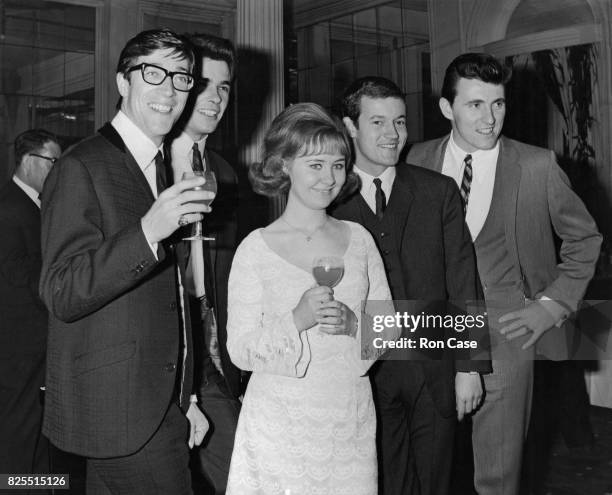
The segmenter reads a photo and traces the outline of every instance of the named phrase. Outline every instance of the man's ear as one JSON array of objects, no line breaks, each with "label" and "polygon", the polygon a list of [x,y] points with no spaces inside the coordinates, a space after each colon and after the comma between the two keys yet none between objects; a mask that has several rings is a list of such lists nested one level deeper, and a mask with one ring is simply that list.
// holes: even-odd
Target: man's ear
[{"label": "man's ear", "polygon": [[451,121],[455,120],[454,119],[451,104],[446,98],[442,97],[439,100],[439,105],[441,112],[445,118],[446,118]]},{"label": "man's ear", "polygon": [[354,124],[352,120],[348,117],[344,117],[342,120],[351,138],[356,138],[357,132],[356,126]]},{"label": "man's ear", "polygon": [[116,74],[116,81],[119,93],[122,97],[126,97],[128,93],[130,83],[126,77],[123,73],[120,72]]}]

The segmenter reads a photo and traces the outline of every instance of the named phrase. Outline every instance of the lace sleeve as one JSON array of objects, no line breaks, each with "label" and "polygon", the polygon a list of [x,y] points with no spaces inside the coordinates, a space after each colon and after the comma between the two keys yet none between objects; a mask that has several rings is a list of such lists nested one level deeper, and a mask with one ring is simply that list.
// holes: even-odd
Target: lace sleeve
[{"label": "lace sleeve", "polygon": [[310,361],[310,350],[306,332],[299,333],[293,321],[293,314],[290,310],[278,315],[265,314],[263,301],[266,296],[261,278],[257,269],[257,264],[262,254],[251,248],[247,239],[236,251],[229,278],[228,295],[227,349],[234,364],[243,370],[276,374],[294,377],[304,376]]},{"label": "lace sleeve", "polygon": [[399,337],[401,329],[395,327],[386,329],[379,333],[373,332],[373,316],[378,315],[393,315],[395,311],[382,259],[371,236],[365,229],[361,229],[366,260],[367,273],[369,288],[366,300],[351,308],[358,317],[359,323],[356,338],[356,351],[347,356],[353,363],[362,375],[366,373],[375,361],[384,353],[386,349],[380,349],[374,346],[374,338],[379,337],[385,340],[394,340]]}]

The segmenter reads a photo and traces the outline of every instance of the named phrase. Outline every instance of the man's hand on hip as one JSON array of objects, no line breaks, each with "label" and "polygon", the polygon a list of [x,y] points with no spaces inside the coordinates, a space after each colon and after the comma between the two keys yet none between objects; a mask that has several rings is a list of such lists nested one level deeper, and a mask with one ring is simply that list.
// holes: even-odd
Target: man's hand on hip
[{"label": "man's hand on hip", "polygon": [[526,349],[534,345],[544,333],[552,327],[565,316],[566,311],[564,307],[554,301],[545,299],[538,299],[540,300],[530,302],[528,306],[522,309],[508,313],[499,318],[500,323],[511,322],[500,329],[500,333],[510,340],[523,336],[531,332],[531,336],[524,344],[521,348]]}]

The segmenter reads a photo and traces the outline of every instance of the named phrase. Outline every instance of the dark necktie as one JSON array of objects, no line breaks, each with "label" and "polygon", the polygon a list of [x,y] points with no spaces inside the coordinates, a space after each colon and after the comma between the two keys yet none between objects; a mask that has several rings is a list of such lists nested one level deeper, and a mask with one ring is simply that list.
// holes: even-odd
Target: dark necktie
[{"label": "dark necktie", "polygon": [[373,182],[376,188],[375,199],[375,207],[376,209],[375,213],[378,219],[378,220],[382,220],[385,208],[386,208],[386,197],[384,192],[381,186],[382,184],[380,178],[374,178]]},{"label": "dark necktie", "polygon": [[[203,325],[205,344],[208,350],[211,360],[219,372],[222,372],[218,342],[217,326],[214,305],[213,275],[210,248],[209,243],[202,243],[204,262],[204,281],[205,293],[199,298],[200,302],[200,313]],[[202,159],[197,143],[194,143],[192,149],[193,153],[192,160],[192,168],[194,172],[200,171],[204,172],[204,167]]]},{"label": "dark necktie", "polygon": [[469,198],[472,179],[472,157],[469,153],[464,160],[465,165],[460,189],[460,193],[463,201],[464,212],[466,212]]},{"label": "dark necktie", "polygon": [[204,168],[201,155],[199,151],[199,149],[197,143],[194,143],[192,148],[193,152],[192,161],[192,167],[193,171],[204,171]]},{"label": "dark necktie", "polygon": [[154,160],[156,169],[156,181],[157,191],[158,197],[161,192],[165,190],[167,186],[167,172],[162,153],[158,150]]}]

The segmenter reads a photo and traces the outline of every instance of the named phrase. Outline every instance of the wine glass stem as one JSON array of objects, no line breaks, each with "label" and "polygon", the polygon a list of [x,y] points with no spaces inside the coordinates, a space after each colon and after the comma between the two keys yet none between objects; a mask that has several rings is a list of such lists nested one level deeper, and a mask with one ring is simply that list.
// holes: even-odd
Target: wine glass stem
[{"label": "wine glass stem", "polygon": [[192,228],[192,236],[195,237],[202,237],[203,235],[203,224],[202,220],[195,222]]}]

